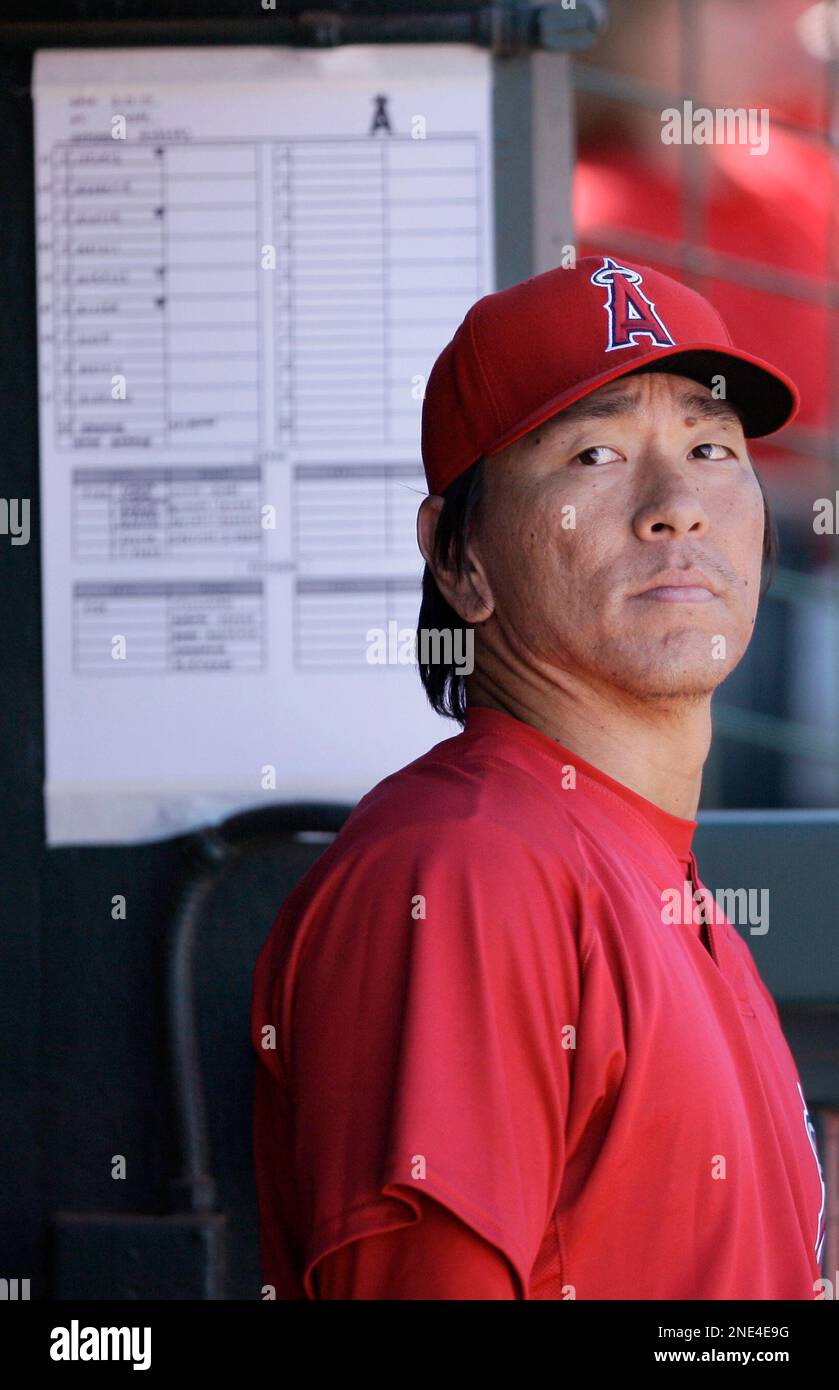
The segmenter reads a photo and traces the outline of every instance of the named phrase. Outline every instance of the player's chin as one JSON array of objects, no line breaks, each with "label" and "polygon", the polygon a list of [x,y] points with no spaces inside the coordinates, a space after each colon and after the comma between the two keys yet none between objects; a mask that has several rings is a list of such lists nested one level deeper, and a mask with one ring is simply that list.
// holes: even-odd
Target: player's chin
[{"label": "player's chin", "polygon": [[666,669],[648,670],[642,673],[625,672],[619,683],[624,691],[639,700],[662,704],[671,703],[675,706],[693,702],[699,703],[710,699],[727,674],[716,670],[672,666]]},{"label": "player's chin", "polygon": [[635,689],[638,694],[695,698],[711,694],[726,678],[737,664],[742,654],[739,644],[735,650],[722,633],[713,634],[716,639],[712,644],[708,633],[700,633],[695,630],[663,633],[657,640],[644,640],[641,634],[637,635],[637,643],[631,654],[625,653],[624,673],[626,685]]}]

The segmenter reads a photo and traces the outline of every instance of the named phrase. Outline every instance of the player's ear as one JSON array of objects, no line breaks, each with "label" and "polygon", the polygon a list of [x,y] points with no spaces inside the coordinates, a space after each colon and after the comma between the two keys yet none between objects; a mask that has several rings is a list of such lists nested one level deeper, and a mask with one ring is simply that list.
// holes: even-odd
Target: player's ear
[{"label": "player's ear", "polygon": [[433,575],[440,593],[459,616],[469,623],[478,623],[487,619],[494,610],[494,597],[480,555],[479,546],[473,529],[467,537],[461,565],[456,564],[454,548],[451,544],[444,555],[437,541],[437,529],[444,498],[430,494],[421,504],[417,519],[417,538],[419,547]]}]

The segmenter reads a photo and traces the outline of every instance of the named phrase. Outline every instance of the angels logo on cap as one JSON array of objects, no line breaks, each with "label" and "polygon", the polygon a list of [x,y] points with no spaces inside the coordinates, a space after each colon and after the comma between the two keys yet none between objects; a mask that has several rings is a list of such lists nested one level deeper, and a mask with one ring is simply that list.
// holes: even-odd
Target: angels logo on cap
[{"label": "angels logo on cap", "polygon": [[643,277],[640,271],[620,264],[611,257],[605,256],[601,267],[590,276],[591,283],[608,288],[608,296],[604,305],[608,319],[608,336],[606,352],[637,345],[638,337],[645,337],[660,347],[675,346],[675,341],[664,325],[652,302],[641,288]]},{"label": "angels logo on cap", "polygon": [[439,495],[482,455],[489,458],[572,403],[618,378],[643,369],[688,375],[711,390],[721,387],[742,410],[746,437],[759,437],[779,429],[795,415],[800,400],[796,385],[781,369],[734,343],[718,310],[709,300],[688,285],[655,268],[601,252],[576,259],[574,267],[557,267],[476,300],[431,368],[424,393],[422,413],[422,459],[430,492]]}]

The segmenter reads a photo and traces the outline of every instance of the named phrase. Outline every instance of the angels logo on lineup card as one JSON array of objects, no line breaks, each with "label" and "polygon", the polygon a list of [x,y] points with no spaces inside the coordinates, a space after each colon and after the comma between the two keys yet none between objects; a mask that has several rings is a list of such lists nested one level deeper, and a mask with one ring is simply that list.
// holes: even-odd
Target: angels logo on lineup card
[{"label": "angels logo on lineup card", "polygon": [[608,351],[637,345],[637,337],[647,336],[653,345],[664,347],[677,345],[658,315],[654,305],[641,288],[643,277],[639,271],[621,265],[611,257],[604,256],[602,266],[590,276],[591,283],[609,289],[604,306],[608,320]]},{"label": "angels logo on lineup card", "polygon": [[821,1265],[822,1253],[826,1231],[826,1191],[823,1173],[816,1145],[816,1138],[815,1129],[810,1116],[800,1082],[797,1086],[803,1109],[803,1117],[808,1137],[816,1162],[820,1179],[822,1196],[816,1232],[815,1249],[817,1264]]}]

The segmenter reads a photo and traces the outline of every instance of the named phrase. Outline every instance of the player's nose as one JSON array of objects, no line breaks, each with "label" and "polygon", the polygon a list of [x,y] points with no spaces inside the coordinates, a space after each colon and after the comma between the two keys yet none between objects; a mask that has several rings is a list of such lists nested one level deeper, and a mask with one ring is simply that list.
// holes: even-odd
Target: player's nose
[{"label": "player's nose", "polygon": [[646,489],[642,500],[635,510],[633,518],[633,528],[640,539],[655,539],[665,534],[675,538],[689,535],[693,538],[703,536],[707,533],[710,523],[707,511],[694,486],[690,485],[682,475],[674,471],[659,476],[655,484]]}]

